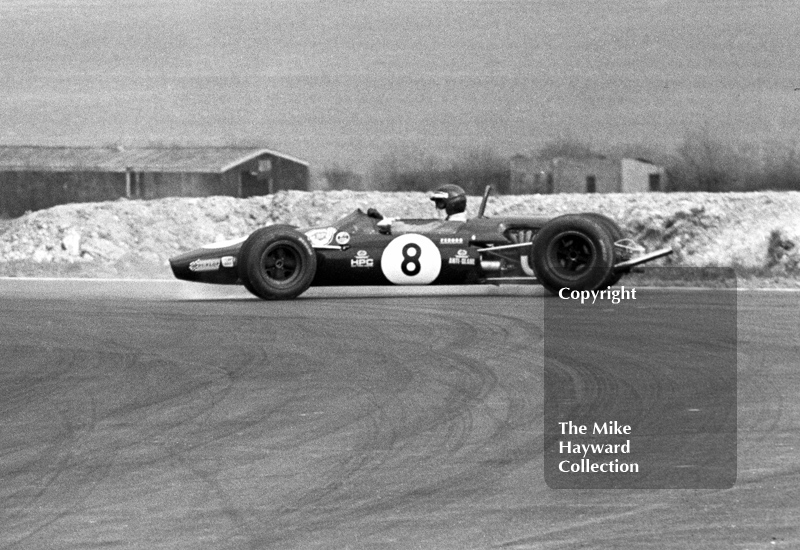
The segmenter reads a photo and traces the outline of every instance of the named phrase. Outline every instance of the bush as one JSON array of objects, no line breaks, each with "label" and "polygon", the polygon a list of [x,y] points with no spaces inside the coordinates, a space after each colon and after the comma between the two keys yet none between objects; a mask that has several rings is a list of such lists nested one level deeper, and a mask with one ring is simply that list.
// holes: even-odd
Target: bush
[{"label": "bush", "polygon": [[335,190],[342,190],[346,189],[353,190],[365,190],[365,185],[363,176],[347,168],[342,167],[336,164],[334,166],[323,171],[322,175],[326,182],[328,189]]},{"label": "bush", "polygon": [[500,156],[490,149],[476,149],[465,153],[462,158],[455,160],[451,166],[451,170],[453,182],[461,186],[471,195],[481,195],[487,185],[491,185],[497,193],[502,194],[508,192],[510,185],[510,168],[508,159]]},{"label": "bush", "polygon": [[436,157],[411,150],[405,151],[392,151],[383,155],[371,164],[369,178],[371,189],[385,191],[426,191],[444,183],[450,183],[451,175],[441,160]]},{"label": "bush", "polygon": [[674,156],[667,163],[671,191],[703,191],[710,192],[776,190],[800,190],[800,160],[797,153],[797,144],[789,144],[769,143],[757,145],[742,144],[732,145],[713,138],[706,127],[688,134]]},{"label": "bush", "polygon": [[[714,138],[706,127],[688,133],[674,152],[662,152],[640,145],[617,146],[609,148],[606,155],[612,158],[644,158],[667,169],[668,191],[689,191],[712,192],[772,190],[800,190],[800,154],[797,144],[768,143],[756,145],[730,144]],[[371,165],[366,177],[347,168],[336,165],[322,172],[329,189],[337,189],[426,192],[448,182],[460,185],[471,195],[480,195],[488,184],[501,194],[508,193],[511,188],[510,160],[489,148],[477,148],[463,152],[458,158],[447,161],[420,150],[408,149],[391,151],[377,158]],[[550,141],[532,153],[534,158],[545,162],[557,157],[583,158],[601,156],[589,143],[567,135]]]},{"label": "bush", "polygon": [[797,255],[793,253],[797,246],[795,242],[786,236],[779,230],[773,230],[770,234],[768,244],[766,264],[766,268],[773,268],[778,266],[782,266],[789,272],[796,272],[798,267],[798,262]]},{"label": "bush", "polygon": [[475,149],[466,152],[460,157],[448,163],[437,157],[412,151],[399,152],[393,151],[378,158],[372,165],[369,178],[371,188],[384,191],[418,191],[425,192],[447,183],[459,185],[470,195],[481,195],[486,185],[492,185],[497,192],[504,193],[509,189],[510,179],[510,172],[508,160],[489,149]]},{"label": "bush", "polygon": [[682,145],[678,149],[676,155],[668,168],[671,191],[694,191],[713,192],[728,191],[737,185],[738,160],[733,152],[728,147],[712,138],[707,128],[687,134]]}]

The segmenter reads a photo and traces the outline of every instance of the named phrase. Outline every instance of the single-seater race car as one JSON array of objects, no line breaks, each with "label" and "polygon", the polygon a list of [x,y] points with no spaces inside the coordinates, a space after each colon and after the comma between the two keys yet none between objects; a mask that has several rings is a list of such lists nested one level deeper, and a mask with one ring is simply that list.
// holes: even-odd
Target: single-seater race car
[{"label": "single-seater race car", "polygon": [[622,230],[612,219],[597,213],[568,214],[552,218],[532,217],[486,217],[484,213],[491,188],[487,187],[477,217],[466,221],[451,221],[436,219],[386,219],[374,208],[364,212],[359,209],[327,226],[302,229],[287,225],[274,225],[257,229],[245,238],[207,245],[171,258],[171,267],[177,279],[216,284],[241,284],[256,296],[266,300],[295,298],[313,286],[391,285],[540,284],[553,294],[564,288],[575,290],[598,290],[616,284],[621,277],[639,265],[672,253],[669,248],[648,252],[624,235]]}]

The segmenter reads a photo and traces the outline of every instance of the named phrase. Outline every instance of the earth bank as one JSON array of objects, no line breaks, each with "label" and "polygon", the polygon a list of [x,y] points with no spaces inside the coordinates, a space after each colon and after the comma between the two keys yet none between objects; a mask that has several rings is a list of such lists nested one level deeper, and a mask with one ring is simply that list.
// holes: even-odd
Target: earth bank
[{"label": "earth bank", "polygon": [[[431,204],[424,193],[393,193],[337,191],[287,192],[241,200],[233,197],[171,198],[149,201],[124,200],[63,205],[0,222],[0,276],[46,276],[146,278],[171,278],[168,257],[208,243],[247,235],[258,227],[282,222],[302,227],[327,224],[357,208],[375,207],[386,216],[427,218],[435,215]],[[488,216],[511,215],[556,215],[573,212],[601,212],[615,219],[633,238],[650,249],[669,245],[676,253],[658,263],[662,265],[735,268],[740,284],[754,283],[794,287],[800,284],[800,192],[762,192],[714,194],[701,193],[492,196],[486,211]],[[468,213],[475,216],[481,197],[471,197]]]}]

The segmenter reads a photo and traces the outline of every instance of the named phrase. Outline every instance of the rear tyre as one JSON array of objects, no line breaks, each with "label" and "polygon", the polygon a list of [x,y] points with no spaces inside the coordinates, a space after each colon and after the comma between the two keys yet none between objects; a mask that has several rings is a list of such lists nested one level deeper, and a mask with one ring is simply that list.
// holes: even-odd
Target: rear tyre
[{"label": "rear tyre", "polygon": [[[590,212],[581,214],[597,221],[607,229],[612,241],[612,244],[624,238],[624,233],[618,224],[611,218],[599,213]],[[615,273],[613,269],[608,279],[600,287],[613,286],[620,280],[624,273]]]},{"label": "rear tyre", "polygon": [[277,225],[255,230],[241,246],[237,263],[239,277],[243,284],[251,293],[265,300],[278,300],[295,298],[309,288],[316,272],[316,255],[306,236],[293,228],[285,225]]},{"label": "rear tyre", "polygon": [[606,281],[611,280],[614,259],[613,242],[608,230],[598,219],[581,215],[566,215],[555,218],[544,225],[535,238],[533,248],[533,259],[536,276],[544,287],[554,295],[564,288],[571,290],[594,290],[606,287]]}]

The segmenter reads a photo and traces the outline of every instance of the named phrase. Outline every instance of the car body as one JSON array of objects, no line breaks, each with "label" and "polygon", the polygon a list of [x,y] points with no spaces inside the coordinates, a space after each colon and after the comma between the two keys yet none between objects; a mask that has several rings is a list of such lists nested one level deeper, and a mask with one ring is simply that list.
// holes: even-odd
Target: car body
[{"label": "car body", "polygon": [[488,188],[478,217],[464,221],[433,219],[388,220],[372,208],[365,212],[359,209],[327,226],[301,229],[286,225],[266,226],[241,239],[207,245],[169,259],[174,274],[178,279],[215,284],[242,284],[255,295],[265,299],[287,299],[297,297],[310,286],[515,284],[541,284],[555,294],[562,288],[595,290],[614,284],[634,267],[673,252],[667,248],[648,253],[625,236],[614,220],[595,213],[574,214],[556,217],[487,217],[483,216],[489,192]]}]

